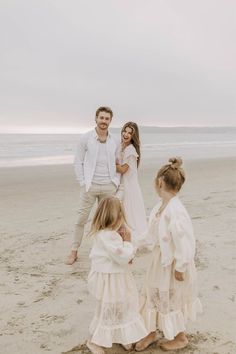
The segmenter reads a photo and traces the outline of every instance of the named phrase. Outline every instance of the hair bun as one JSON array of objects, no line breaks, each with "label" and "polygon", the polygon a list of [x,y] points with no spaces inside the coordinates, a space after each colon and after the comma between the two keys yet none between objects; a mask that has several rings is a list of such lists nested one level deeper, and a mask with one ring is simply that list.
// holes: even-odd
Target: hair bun
[{"label": "hair bun", "polygon": [[181,158],[182,157],[173,157],[169,159],[170,164],[171,168],[176,169],[180,168],[183,162]]}]

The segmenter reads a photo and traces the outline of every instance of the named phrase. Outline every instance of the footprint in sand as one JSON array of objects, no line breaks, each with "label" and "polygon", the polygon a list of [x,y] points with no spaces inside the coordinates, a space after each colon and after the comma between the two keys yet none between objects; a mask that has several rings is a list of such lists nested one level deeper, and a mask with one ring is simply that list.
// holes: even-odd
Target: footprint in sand
[{"label": "footprint in sand", "polygon": [[47,221],[49,220],[47,219],[41,219],[43,220],[39,220],[38,223],[48,222]]},{"label": "footprint in sand", "polygon": [[218,285],[214,285],[216,286],[213,286],[213,290],[220,290],[220,287]]},{"label": "footprint in sand", "polygon": [[43,322],[47,322],[48,325],[49,323],[49,325],[53,323],[61,323],[65,322],[66,318],[66,316],[58,315],[53,315],[43,314],[41,315],[40,316],[40,317]]}]

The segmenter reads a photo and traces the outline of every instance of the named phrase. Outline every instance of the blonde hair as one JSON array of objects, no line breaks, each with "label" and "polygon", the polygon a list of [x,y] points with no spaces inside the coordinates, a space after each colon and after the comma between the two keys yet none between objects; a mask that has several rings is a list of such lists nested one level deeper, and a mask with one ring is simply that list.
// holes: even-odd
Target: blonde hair
[{"label": "blonde hair", "polygon": [[182,186],[185,181],[185,173],[182,167],[181,168],[182,163],[182,159],[179,157],[173,157],[169,159],[169,164],[164,165],[158,172],[155,181],[156,185],[158,182],[159,178],[162,178],[168,190],[174,191],[177,192],[181,189]]},{"label": "blonde hair", "polygon": [[111,196],[102,199],[99,204],[96,211],[92,222],[90,234],[94,234],[99,231],[107,229],[108,230],[118,230],[123,224],[127,224],[123,207],[120,201],[117,197]]}]

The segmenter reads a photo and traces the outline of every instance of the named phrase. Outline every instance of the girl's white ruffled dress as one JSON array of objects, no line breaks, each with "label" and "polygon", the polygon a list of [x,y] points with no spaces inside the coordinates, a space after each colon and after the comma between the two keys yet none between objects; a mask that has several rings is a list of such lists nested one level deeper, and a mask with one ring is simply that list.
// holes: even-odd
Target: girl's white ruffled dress
[{"label": "girl's white ruffled dress", "polygon": [[90,325],[91,342],[104,347],[111,347],[113,343],[117,343],[125,345],[137,342],[148,334],[141,316],[139,312],[139,297],[135,282],[131,272],[129,262],[134,256],[134,248],[130,242],[123,241],[120,235],[116,231],[99,231],[95,236],[94,244],[90,254],[92,264],[90,273],[88,277],[88,284],[89,290],[96,300],[96,307],[94,316]]},{"label": "girl's white ruffled dress", "polygon": [[138,179],[137,159],[138,155],[134,146],[130,143],[124,150],[119,152],[121,164],[128,164],[129,168],[127,172],[121,176],[121,184],[119,188],[117,196],[121,199],[123,204],[128,225],[130,228],[132,238],[132,242],[136,248],[143,243],[144,234],[146,233],[147,229],[147,222],[145,208],[142,194]]},{"label": "girl's white ruffled dress", "polygon": [[[188,214],[178,197],[175,197],[171,199],[161,215],[158,214],[160,203],[154,208],[150,216],[148,233],[147,238],[147,245],[152,251],[146,277],[145,285],[142,291],[141,300],[141,313],[144,319],[146,327],[149,333],[157,330],[157,328],[163,331],[165,337],[169,340],[173,339],[178,333],[186,330],[186,323],[188,319],[195,320],[197,313],[202,312],[202,307],[199,299],[197,296],[197,276],[194,262],[195,246],[195,241],[193,233],[192,224]],[[179,281],[175,279],[174,274],[175,269],[180,272],[185,272],[185,277],[184,281]]]}]

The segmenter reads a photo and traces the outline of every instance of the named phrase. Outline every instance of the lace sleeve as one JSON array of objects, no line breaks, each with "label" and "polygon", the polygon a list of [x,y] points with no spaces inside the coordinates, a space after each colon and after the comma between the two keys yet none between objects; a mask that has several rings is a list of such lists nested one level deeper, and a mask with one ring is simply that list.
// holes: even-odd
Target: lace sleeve
[{"label": "lace sleeve", "polygon": [[138,155],[133,145],[132,144],[127,147],[126,148],[124,152],[123,163],[123,164],[127,164],[132,168],[137,168],[137,159]]}]

